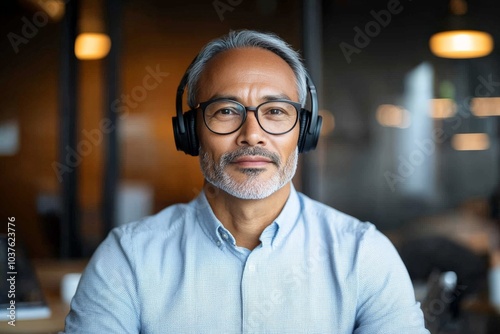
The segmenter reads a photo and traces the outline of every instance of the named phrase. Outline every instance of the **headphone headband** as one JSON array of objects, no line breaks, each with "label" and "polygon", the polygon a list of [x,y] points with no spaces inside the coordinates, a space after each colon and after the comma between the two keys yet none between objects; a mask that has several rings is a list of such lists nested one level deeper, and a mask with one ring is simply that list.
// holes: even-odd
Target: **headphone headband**
[{"label": "headphone headband", "polygon": [[179,131],[184,134],[186,132],[186,128],[185,121],[183,115],[183,96],[188,79],[189,74],[191,69],[198,57],[198,54],[192,61],[188,67],[181,80],[178,86],[176,96],[176,114],[178,122],[179,127]]},{"label": "headphone headband", "polygon": [[311,125],[308,130],[308,133],[312,135],[318,121],[319,111],[318,113],[317,96],[316,88],[308,72],[306,72],[306,81],[309,93],[311,109]]}]

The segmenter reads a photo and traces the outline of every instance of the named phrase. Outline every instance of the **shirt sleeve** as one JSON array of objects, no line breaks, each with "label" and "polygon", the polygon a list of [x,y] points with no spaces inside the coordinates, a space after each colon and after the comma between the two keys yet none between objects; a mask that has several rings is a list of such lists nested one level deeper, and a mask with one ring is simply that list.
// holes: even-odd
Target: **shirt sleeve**
[{"label": "shirt sleeve", "polygon": [[425,327],[423,313],[418,302],[416,302],[413,287],[407,271],[398,253],[390,241],[381,233],[372,226],[363,235],[356,255],[358,268],[358,303],[354,334],[398,334],[402,333],[409,334],[429,334]]},{"label": "shirt sleeve", "polygon": [[130,254],[134,254],[131,235],[123,232],[125,230],[114,229],[97,249],[84,272],[81,279],[75,295],[71,303],[71,310],[66,318],[65,327],[65,333],[119,333],[140,333],[140,315],[134,264]]}]

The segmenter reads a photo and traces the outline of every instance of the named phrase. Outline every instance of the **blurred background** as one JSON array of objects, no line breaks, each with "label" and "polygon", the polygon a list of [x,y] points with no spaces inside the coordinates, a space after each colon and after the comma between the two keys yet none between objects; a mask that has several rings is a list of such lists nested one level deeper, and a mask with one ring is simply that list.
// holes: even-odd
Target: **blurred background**
[{"label": "blurred background", "polygon": [[[16,237],[32,260],[85,261],[112,228],[156,212],[169,205],[189,201],[199,193],[203,182],[197,159],[176,151],[171,127],[177,86],[187,66],[205,43],[232,30],[244,28],[275,32],[300,51],[317,87],[324,126],[317,150],[301,156],[299,171],[294,181],[297,188],[310,196],[362,220],[371,221],[395,243],[416,285],[423,283],[422,303],[429,328],[436,333],[488,333],[497,326],[500,303],[500,28],[500,4],[493,0],[287,0],[182,0],[10,0],[0,2],[0,87],[0,216],[4,221],[1,232],[7,231],[7,216],[16,218]],[[476,34],[457,33],[466,30]]]}]

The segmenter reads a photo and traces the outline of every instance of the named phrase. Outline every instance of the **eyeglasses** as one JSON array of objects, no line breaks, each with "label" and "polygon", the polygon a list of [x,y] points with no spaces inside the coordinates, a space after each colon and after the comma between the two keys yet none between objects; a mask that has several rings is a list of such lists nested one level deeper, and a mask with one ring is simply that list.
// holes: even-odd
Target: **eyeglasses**
[{"label": "eyeglasses", "polygon": [[220,98],[204,102],[199,104],[199,108],[202,110],[204,122],[208,129],[214,133],[223,135],[232,133],[240,129],[246,120],[248,111],[254,111],[258,123],[263,130],[270,134],[277,135],[284,134],[292,130],[296,125],[301,107],[300,103],[287,100],[274,100],[265,102],[255,107],[247,107],[236,101],[224,98]]}]

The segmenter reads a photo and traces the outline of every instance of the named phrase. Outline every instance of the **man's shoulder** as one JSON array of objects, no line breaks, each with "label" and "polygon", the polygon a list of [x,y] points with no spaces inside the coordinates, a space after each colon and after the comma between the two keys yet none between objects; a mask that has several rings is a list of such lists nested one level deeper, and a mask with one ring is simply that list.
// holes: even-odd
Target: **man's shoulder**
[{"label": "man's shoulder", "polygon": [[192,203],[181,203],[169,206],[154,215],[147,216],[137,221],[131,222],[115,228],[112,232],[119,235],[128,235],[139,236],[143,234],[160,234],[164,236],[167,236],[175,232],[184,222],[192,220],[190,216],[194,215],[194,211]]},{"label": "man's shoulder", "polygon": [[359,219],[348,214],[323,203],[313,199],[299,192],[299,197],[302,205],[304,218],[311,221],[311,223],[323,229],[334,231],[338,233],[355,235],[359,237],[363,236],[367,231],[376,230],[375,226],[372,223],[359,220]]}]

